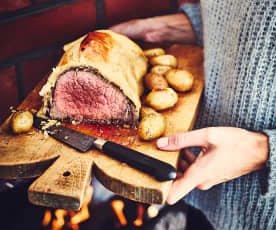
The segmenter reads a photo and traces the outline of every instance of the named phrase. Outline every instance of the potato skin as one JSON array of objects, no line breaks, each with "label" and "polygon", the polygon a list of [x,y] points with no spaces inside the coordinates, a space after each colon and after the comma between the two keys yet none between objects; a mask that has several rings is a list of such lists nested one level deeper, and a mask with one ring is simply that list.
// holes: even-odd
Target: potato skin
[{"label": "potato skin", "polygon": [[153,109],[149,107],[145,106],[142,106],[140,111],[142,119],[143,117],[144,119],[144,117],[149,115],[152,114],[156,114],[157,112]]},{"label": "potato skin", "polygon": [[188,91],[192,88],[194,80],[194,79],[193,75],[189,72],[184,70],[174,69],[170,69],[165,75],[166,79],[171,87],[180,92],[183,92]]},{"label": "potato skin", "polygon": [[149,73],[145,76],[144,80],[146,87],[151,90],[154,89],[161,89],[168,88],[168,84],[165,78],[161,75],[152,73]]},{"label": "potato skin", "polygon": [[151,74],[152,73],[163,75],[169,70],[173,67],[169,66],[155,65],[157,66],[153,66],[151,70]]},{"label": "potato skin", "polygon": [[138,130],[138,134],[141,139],[146,140],[152,140],[161,136],[164,132],[166,128],[166,121],[164,116],[158,113],[153,113],[144,117],[140,123],[139,122]]},{"label": "potato skin", "polygon": [[159,55],[161,56],[156,56],[151,58],[150,61],[151,64],[153,65],[157,65],[170,66],[174,68],[177,66],[177,61],[176,57],[175,57],[172,55]]},{"label": "potato skin", "polygon": [[13,132],[13,133],[18,134],[26,132],[30,130],[33,124],[33,115],[31,112],[27,111],[18,111],[12,116],[10,125]]},{"label": "potato skin", "polygon": [[147,105],[151,106],[153,108],[158,111],[167,109],[172,107],[176,104],[178,100],[178,96],[176,92],[171,88],[164,88],[166,89],[153,90],[147,95],[146,100]]},{"label": "potato skin", "polygon": [[152,48],[154,49],[150,49],[144,50],[144,55],[149,58],[156,56],[163,55],[165,54],[165,50],[161,48]]}]

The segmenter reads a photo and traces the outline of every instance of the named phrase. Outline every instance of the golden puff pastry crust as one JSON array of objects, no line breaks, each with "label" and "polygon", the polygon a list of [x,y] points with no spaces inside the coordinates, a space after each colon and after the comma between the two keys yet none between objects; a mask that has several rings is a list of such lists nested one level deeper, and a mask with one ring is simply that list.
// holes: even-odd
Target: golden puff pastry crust
[{"label": "golden puff pastry crust", "polygon": [[59,76],[66,70],[77,67],[87,67],[95,69],[97,72],[107,80],[120,88],[125,95],[132,101],[136,108],[135,114],[139,116],[141,105],[140,97],[143,92],[143,77],[146,73],[148,65],[147,59],[144,54],[142,49],[135,43],[125,36],[108,30],[97,30],[86,35],[64,46],[64,53],[57,66],[53,70],[49,77],[47,82],[43,87],[39,94],[43,97],[43,106],[39,113],[46,115],[52,99],[52,91]]}]

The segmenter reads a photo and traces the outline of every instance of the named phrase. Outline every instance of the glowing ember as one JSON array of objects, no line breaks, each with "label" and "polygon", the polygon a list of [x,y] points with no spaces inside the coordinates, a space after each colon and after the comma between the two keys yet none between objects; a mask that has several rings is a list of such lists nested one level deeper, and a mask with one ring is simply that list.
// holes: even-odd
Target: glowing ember
[{"label": "glowing ember", "polygon": [[123,201],[119,200],[113,200],[111,203],[111,205],[119,221],[121,226],[123,226],[127,225],[127,221],[125,216],[124,215],[123,210],[125,205]]},{"label": "glowing ember", "polygon": [[[79,230],[79,223],[83,222],[88,219],[89,219],[90,215],[88,207],[92,197],[93,189],[90,185],[87,189],[84,200],[83,205],[80,211],[78,212],[71,211],[60,209],[56,209],[54,213],[55,217],[55,218],[52,222],[51,230],[61,230],[65,225],[73,230]],[[50,210],[46,210],[42,222],[43,227],[47,227],[51,222],[52,216],[52,212],[51,214]],[[70,221],[68,222],[65,221],[65,217],[68,217],[66,216],[70,217]]]},{"label": "glowing ember", "polygon": [[143,224],[143,220],[144,208],[142,204],[139,204],[137,207],[137,216],[136,220],[134,220],[133,224],[136,226],[142,226]]},{"label": "glowing ember", "polygon": [[154,218],[159,214],[159,210],[154,206],[149,206],[147,210],[147,214],[149,218]]}]

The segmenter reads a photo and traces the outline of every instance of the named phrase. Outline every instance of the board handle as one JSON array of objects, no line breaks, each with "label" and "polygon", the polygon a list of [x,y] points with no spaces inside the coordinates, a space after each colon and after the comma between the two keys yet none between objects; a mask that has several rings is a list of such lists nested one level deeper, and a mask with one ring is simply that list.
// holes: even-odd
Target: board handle
[{"label": "board handle", "polygon": [[84,155],[78,154],[78,156],[75,154],[71,157],[67,155],[59,158],[36,180],[32,183],[28,190],[28,197],[30,202],[36,205],[62,209],[73,210],[77,211],[81,208],[84,198],[87,187],[91,181],[93,159]]}]

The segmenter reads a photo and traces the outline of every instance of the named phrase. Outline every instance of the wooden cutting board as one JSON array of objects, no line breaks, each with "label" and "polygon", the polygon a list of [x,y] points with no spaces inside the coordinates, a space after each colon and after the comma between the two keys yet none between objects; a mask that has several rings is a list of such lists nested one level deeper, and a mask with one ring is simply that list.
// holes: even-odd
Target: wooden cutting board
[{"label": "wooden cutting board", "polygon": [[[77,210],[81,207],[85,194],[86,188],[90,183],[93,174],[107,188],[117,194],[136,201],[148,203],[155,203],[160,204],[165,202],[172,181],[164,182],[159,182],[150,176],[113,159],[96,150],[92,150],[86,153],[80,153],[50,137],[45,137],[44,134],[33,128],[29,133],[18,135],[11,134],[9,127],[9,120],[8,118],[0,128],[0,178],[27,178],[39,176],[28,189],[28,196],[30,201],[34,204],[56,208]],[[178,67],[189,71],[195,76],[195,82],[191,91],[187,93],[179,93],[179,101],[174,108],[163,112],[167,120],[167,127],[165,135],[169,135],[191,129],[195,120],[204,83],[203,78],[203,63],[202,48],[191,46],[173,45],[167,49],[167,53],[175,55],[178,60]],[[114,134],[119,142],[123,142],[129,139],[130,147],[148,155],[166,162],[176,167],[179,154],[179,152],[167,152],[158,150],[155,146],[155,141],[148,142],[142,141],[138,138],[136,134],[124,132],[130,137],[115,135],[115,133],[125,133],[123,132],[114,130]],[[46,81],[46,76],[29,95],[19,107],[19,109],[38,109],[41,105],[41,98],[38,93],[42,86]],[[90,130],[86,128],[86,132]]]}]

